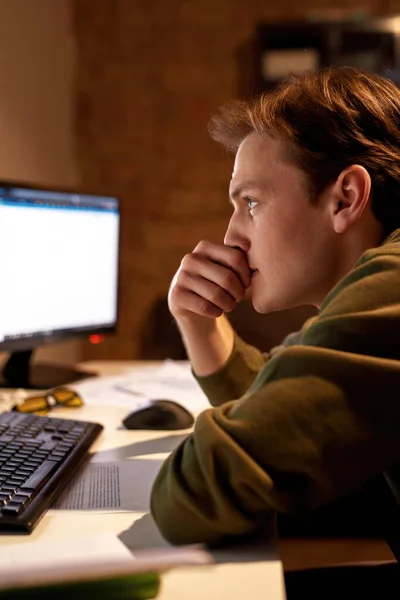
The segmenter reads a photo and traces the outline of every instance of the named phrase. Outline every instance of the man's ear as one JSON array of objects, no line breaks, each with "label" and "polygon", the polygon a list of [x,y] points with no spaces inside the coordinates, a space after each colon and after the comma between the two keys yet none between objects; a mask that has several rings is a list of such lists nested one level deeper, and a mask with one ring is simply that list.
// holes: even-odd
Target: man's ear
[{"label": "man's ear", "polygon": [[361,217],[369,201],[371,189],[371,179],[367,170],[360,165],[352,165],[341,172],[333,187],[332,202],[331,206],[333,223],[336,233],[343,233]]}]

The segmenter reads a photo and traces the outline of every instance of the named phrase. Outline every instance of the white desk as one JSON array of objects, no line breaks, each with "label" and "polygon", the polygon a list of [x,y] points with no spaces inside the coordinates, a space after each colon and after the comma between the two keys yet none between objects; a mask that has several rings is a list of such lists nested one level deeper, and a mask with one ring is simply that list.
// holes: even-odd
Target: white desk
[{"label": "white desk", "polygon": [[[270,541],[266,539],[246,547],[242,546],[211,552],[217,563],[209,566],[175,568],[163,574],[159,600],[204,600],[209,597],[215,600],[243,600],[243,598],[277,600],[285,600],[282,566],[278,556],[276,539]],[[87,514],[76,511],[60,511],[51,510],[47,513],[31,535],[27,536],[0,535],[0,546],[36,540],[46,541],[102,532],[114,532],[131,550],[166,545],[146,509],[144,512]],[[182,432],[171,432],[127,431],[120,424],[127,412],[126,408],[106,406],[86,406],[76,410],[62,409],[54,411],[54,416],[101,422],[106,428],[91,449],[96,453],[92,460],[103,462],[138,456],[143,457],[143,442],[154,440],[154,448],[147,444],[145,460],[159,460],[167,455],[164,449],[172,450],[182,438]],[[132,369],[134,362],[105,362],[83,363],[78,367],[96,371],[105,375],[122,373],[126,368]],[[154,454],[150,453],[161,449],[165,452]]]}]

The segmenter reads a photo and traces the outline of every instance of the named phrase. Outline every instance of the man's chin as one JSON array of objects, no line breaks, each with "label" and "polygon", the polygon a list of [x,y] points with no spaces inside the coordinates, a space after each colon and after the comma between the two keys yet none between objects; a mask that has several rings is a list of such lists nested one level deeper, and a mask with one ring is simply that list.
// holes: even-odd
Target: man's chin
[{"label": "man's chin", "polygon": [[263,275],[260,271],[256,271],[253,275],[250,290],[251,299],[254,310],[262,315],[294,308],[307,303],[303,302],[300,302],[300,294],[294,294],[290,287],[286,294],[282,288],[279,292],[277,289],[273,290],[264,281]]},{"label": "man's chin", "polygon": [[255,311],[261,314],[266,314],[277,311],[282,310],[284,308],[276,307],[276,303],[257,298],[253,295],[252,297],[252,301],[253,307]]},{"label": "man's chin", "polygon": [[292,302],[290,302],[288,298],[285,299],[276,297],[268,298],[262,297],[253,291],[251,297],[252,300],[252,304],[255,311],[261,314],[267,314],[293,308],[298,305]]}]

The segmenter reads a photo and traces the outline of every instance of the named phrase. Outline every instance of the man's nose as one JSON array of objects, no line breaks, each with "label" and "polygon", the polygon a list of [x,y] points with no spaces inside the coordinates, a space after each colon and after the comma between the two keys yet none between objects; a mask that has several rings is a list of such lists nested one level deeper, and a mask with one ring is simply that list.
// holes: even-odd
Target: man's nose
[{"label": "man's nose", "polygon": [[224,240],[224,244],[231,247],[235,247],[241,250],[246,253],[249,248],[249,242],[240,230],[237,225],[235,221],[234,217],[232,217],[228,225],[225,235]]}]

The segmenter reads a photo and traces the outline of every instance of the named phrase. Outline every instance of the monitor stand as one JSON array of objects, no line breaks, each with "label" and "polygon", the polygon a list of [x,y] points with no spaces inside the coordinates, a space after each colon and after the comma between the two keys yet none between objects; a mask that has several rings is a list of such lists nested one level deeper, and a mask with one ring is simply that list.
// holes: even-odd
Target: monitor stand
[{"label": "monitor stand", "polygon": [[11,353],[0,374],[0,387],[5,388],[47,389],[70,384],[78,380],[84,379],[92,376],[96,376],[96,373],[79,371],[72,368],[50,364],[43,364],[29,363],[34,350],[28,350],[26,351],[19,351]]}]

